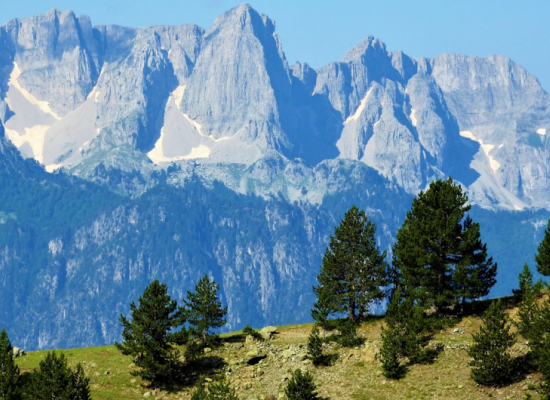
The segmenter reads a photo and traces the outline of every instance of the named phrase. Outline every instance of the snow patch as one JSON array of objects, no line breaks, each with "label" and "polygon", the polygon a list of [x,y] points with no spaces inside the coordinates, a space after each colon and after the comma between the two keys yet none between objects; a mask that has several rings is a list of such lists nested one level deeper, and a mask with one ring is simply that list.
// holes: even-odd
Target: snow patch
[{"label": "snow patch", "polygon": [[18,79],[21,73],[21,71],[16,62],[14,62],[14,66],[9,78],[8,85],[13,87],[17,89],[29,103],[36,106],[43,112],[52,116],[58,120],[62,119],[50,108],[49,103],[45,101],[41,101],[37,99],[19,84]]},{"label": "snow patch", "polygon": [[34,159],[41,163],[43,162],[44,139],[47,131],[50,127],[46,125],[37,125],[30,128],[25,127],[25,134],[20,134],[14,130],[5,128],[6,135],[15,146],[19,148],[27,143],[32,149]]},{"label": "snow patch", "polygon": [[365,108],[366,106],[369,95],[372,93],[373,88],[371,87],[367,92],[365,96],[361,101],[360,105],[352,116],[349,116],[344,123],[345,124],[351,121],[356,121],[359,117]]},{"label": "snow patch", "polygon": [[543,136],[546,135],[546,129],[542,128],[538,129],[537,129],[536,133],[537,131],[538,134]]},{"label": "snow patch", "polygon": [[[460,131],[460,136],[470,139],[479,143],[486,156],[488,157],[490,166],[494,174],[501,165],[493,157],[489,155],[490,151],[496,146],[489,144],[484,144],[482,139],[477,139],[471,131]],[[500,148],[502,146],[502,145],[498,147]]]},{"label": "snow patch", "polygon": [[62,164],[52,164],[45,166],[45,170],[50,173],[52,173],[56,170],[62,167]]},{"label": "snow patch", "polygon": [[416,127],[417,125],[417,120],[414,114],[415,114],[415,109],[411,109],[411,113],[409,117],[412,123],[412,125]]},{"label": "snow patch", "polygon": [[153,163],[158,164],[164,162],[172,162],[182,160],[194,159],[201,158],[206,158],[210,156],[212,150],[207,146],[201,143],[199,146],[191,148],[191,151],[188,155],[175,157],[170,158],[165,156],[163,150],[164,130],[164,126],[161,130],[160,138],[155,144],[155,146],[147,155]]}]

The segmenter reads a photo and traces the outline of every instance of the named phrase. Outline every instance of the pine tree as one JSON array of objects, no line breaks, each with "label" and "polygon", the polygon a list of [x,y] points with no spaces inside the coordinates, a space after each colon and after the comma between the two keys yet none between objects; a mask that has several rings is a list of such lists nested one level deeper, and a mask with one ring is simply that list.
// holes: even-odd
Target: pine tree
[{"label": "pine tree", "polygon": [[455,303],[459,300],[472,299],[485,295],[494,284],[497,266],[487,255],[486,246],[480,241],[479,225],[468,218],[462,222],[471,206],[467,204],[468,200],[460,185],[455,184],[450,177],[447,181],[439,180],[432,182],[426,192],[422,192],[415,198],[402,226],[397,232],[397,240],[393,249],[393,266],[399,270],[399,282],[406,288],[408,297],[412,295],[424,307],[434,306],[439,311]]},{"label": "pine tree", "polygon": [[135,376],[140,376],[151,383],[153,387],[169,381],[174,369],[178,364],[178,356],[173,346],[185,343],[186,339],[186,333],[184,329],[177,331],[185,322],[184,311],[177,306],[177,302],[167,294],[168,290],[166,285],[154,280],[150,285],[146,287],[142,295],[139,299],[139,307],[132,301],[130,306],[131,312],[131,320],[126,319],[122,314],[119,319],[123,328],[122,336],[125,341],[121,344],[115,342],[116,347],[125,355],[131,355],[135,364],[142,369],[131,373]]},{"label": "pine tree", "polygon": [[349,348],[361,345],[363,342],[362,338],[357,337],[357,324],[351,319],[347,318],[339,321],[338,326],[341,334],[338,339],[338,343],[345,347]]},{"label": "pine tree", "polygon": [[20,384],[20,374],[18,366],[15,363],[12,356],[12,346],[4,327],[0,333],[0,399],[5,400],[18,400],[22,398]]},{"label": "pine tree", "polygon": [[78,362],[76,369],[73,373],[73,391],[75,399],[86,400],[91,400],[91,391],[89,385],[89,378],[86,377],[82,364]]},{"label": "pine tree", "polygon": [[77,364],[77,369],[73,372],[67,365],[67,360],[62,352],[59,356],[54,352],[49,352],[46,356],[39,364],[39,370],[33,372],[31,383],[31,388],[32,398],[36,400],[90,400],[91,398],[88,378],[86,378],[81,364]]},{"label": "pine tree", "polygon": [[330,243],[323,258],[321,270],[317,278],[319,286],[313,288],[317,298],[327,302],[322,305],[328,307],[332,313],[347,313],[349,318],[357,322],[364,318],[368,313],[370,305],[385,298],[385,293],[382,287],[387,285],[385,260],[386,252],[380,253],[376,243],[375,233],[376,229],[375,224],[368,219],[365,212],[354,206],[344,214],[346,215],[339,226],[335,228],[335,235],[331,236]]},{"label": "pine tree", "polygon": [[291,378],[288,383],[285,389],[285,394],[288,400],[318,400],[322,399],[318,396],[317,389],[313,377],[309,371],[303,373],[300,369],[296,369],[292,374]]},{"label": "pine tree", "polygon": [[307,349],[307,354],[308,358],[312,361],[315,366],[322,365],[325,363],[326,358],[323,353],[322,346],[322,340],[319,335],[319,330],[317,324],[314,324],[311,332],[308,338]]},{"label": "pine tree", "polygon": [[454,289],[454,298],[461,301],[462,310],[467,299],[477,299],[489,294],[490,288],[494,286],[496,282],[496,274],[497,266],[491,257],[487,258],[487,245],[481,242],[479,224],[474,223],[470,216],[466,216],[462,229],[463,236],[462,241],[459,246],[459,253],[461,256],[453,271],[452,282]]},{"label": "pine tree", "polygon": [[206,345],[211,335],[210,328],[221,328],[226,322],[227,307],[222,307],[221,302],[218,297],[217,291],[219,290],[219,286],[213,281],[211,282],[207,274],[199,280],[195,288],[195,293],[187,291],[187,302],[185,299],[186,312],[187,320],[192,326],[190,330],[192,335],[202,340],[203,345]]},{"label": "pine tree", "polygon": [[329,295],[323,292],[319,292],[317,302],[315,302],[312,310],[311,311],[311,315],[315,322],[319,326],[323,329],[323,338],[326,338],[326,332],[335,329],[336,325],[335,321],[328,318],[332,313],[330,306]]},{"label": "pine tree", "polygon": [[543,344],[541,348],[539,367],[542,376],[541,393],[545,400],[550,400],[550,334],[545,339]]},{"label": "pine tree", "polygon": [[400,379],[405,376],[406,368],[400,361],[399,356],[401,352],[401,344],[399,328],[395,321],[386,321],[386,327],[382,327],[382,331],[381,335],[382,339],[382,347],[380,352],[383,374],[386,378],[393,379]]},{"label": "pine tree", "polygon": [[522,300],[528,293],[535,289],[536,285],[533,284],[533,276],[527,263],[525,263],[522,272],[518,276],[519,285],[519,289],[513,289],[512,291],[518,300]]},{"label": "pine tree", "polygon": [[541,274],[545,276],[550,276],[550,219],[548,223],[543,240],[538,247],[537,253],[535,257],[537,271]]},{"label": "pine tree", "polygon": [[472,366],[471,375],[474,380],[481,384],[495,384],[508,381],[513,373],[514,367],[514,361],[510,355],[508,350],[516,343],[515,334],[510,332],[510,326],[501,299],[496,302],[493,301],[483,318],[483,323],[478,333],[473,334],[473,344],[467,353],[473,358],[469,365]]}]

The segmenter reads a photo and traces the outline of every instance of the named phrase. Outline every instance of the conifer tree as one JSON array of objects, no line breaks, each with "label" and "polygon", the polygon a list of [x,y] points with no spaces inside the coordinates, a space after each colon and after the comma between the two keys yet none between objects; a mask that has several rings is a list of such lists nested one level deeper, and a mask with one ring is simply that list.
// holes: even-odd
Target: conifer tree
[{"label": "conifer tree", "polygon": [[544,237],[542,241],[538,247],[537,253],[535,257],[537,271],[541,274],[545,276],[550,276],[550,219],[546,228]]},{"label": "conifer tree", "polygon": [[47,353],[45,358],[39,364],[39,370],[35,370],[32,376],[31,387],[32,398],[36,400],[90,400],[91,398],[88,378],[86,378],[81,364],[77,364],[77,369],[73,372],[67,365],[67,360],[62,352],[58,357],[55,351]]},{"label": "conifer tree", "polygon": [[225,317],[227,313],[227,307],[222,307],[217,293],[219,286],[213,281],[211,282],[207,274],[199,280],[194,292],[187,291],[187,300],[183,300],[186,307],[186,311],[187,321],[192,325],[190,331],[193,336],[201,339],[203,345],[206,345],[209,339],[212,334],[210,330],[213,328],[219,328],[225,325],[226,321]]},{"label": "conifer tree", "polygon": [[541,373],[542,377],[541,392],[545,400],[550,400],[550,335],[545,337],[545,339],[541,349],[539,360],[539,369]]},{"label": "conifer tree", "polygon": [[426,192],[422,192],[413,200],[413,204],[397,234],[397,240],[393,249],[393,266],[399,270],[399,282],[406,288],[408,297],[412,295],[424,307],[434,306],[438,311],[454,304],[459,300],[472,299],[485,295],[495,283],[497,265],[487,255],[486,245],[480,241],[479,225],[469,218],[463,219],[471,206],[467,204],[468,200],[460,185],[455,184],[450,177],[447,181],[439,180],[432,182]]},{"label": "conifer tree", "polygon": [[139,376],[150,382],[153,387],[157,386],[170,380],[172,373],[178,362],[178,355],[173,346],[185,343],[187,338],[185,329],[177,331],[185,322],[184,312],[167,293],[169,288],[155,279],[151,284],[147,286],[139,300],[139,307],[132,301],[130,305],[131,313],[130,321],[121,314],[120,319],[123,330],[122,336],[124,340],[122,344],[115,343],[116,347],[125,355],[131,355],[135,364],[142,369],[132,372],[132,376]]},{"label": "conifer tree", "polygon": [[473,334],[473,344],[467,353],[473,358],[469,365],[472,366],[471,375],[474,380],[481,384],[495,384],[508,381],[513,373],[514,367],[514,361],[509,353],[510,348],[516,343],[515,334],[510,332],[510,325],[500,298],[497,302],[493,301],[489,308],[483,317],[483,323],[478,333]]},{"label": "conifer tree", "polygon": [[74,399],[85,400],[91,400],[91,391],[89,385],[89,378],[86,377],[82,364],[78,363],[75,370],[72,375],[73,381],[73,387]]},{"label": "conifer tree", "polygon": [[319,326],[323,329],[323,338],[326,338],[326,331],[329,331],[335,329],[336,325],[335,321],[329,318],[332,312],[330,306],[329,295],[323,292],[324,293],[319,292],[318,298],[313,307],[311,311],[311,315],[315,322]]},{"label": "conifer tree", "polygon": [[401,344],[399,328],[395,320],[386,321],[386,326],[382,327],[382,331],[381,335],[382,339],[382,347],[380,352],[383,374],[386,378],[393,379],[400,379],[405,376],[406,368],[399,360],[399,356],[401,353]]},{"label": "conifer tree", "polygon": [[317,324],[314,324],[311,332],[308,338],[307,349],[307,354],[308,358],[312,361],[315,366],[322,365],[325,363],[325,356],[323,355],[322,344],[322,340],[319,335],[319,330]]},{"label": "conifer tree", "polygon": [[300,369],[296,369],[292,374],[291,378],[288,383],[285,389],[285,395],[288,400],[318,400],[322,399],[318,396],[317,389],[313,377],[309,371],[303,373]]},{"label": "conifer tree", "polygon": [[335,228],[335,235],[331,236],[330,243],[323,258],[321,270],[317,278],[319,286],[313,288],[318,299],[326,302],[322,305],[329,308],[332,313],[346,313],[349,318],[357,322],[364,318],[368,313],[371,303],[383,300],[386,294],[382,288],[387,285],[385,260],[386,252],[380,253],[376,243],[375,233],[376,229],[375,224],[368,219],[365,212],[354,206],[344,214],[346,215],[339,226]]},{"label": "conifer tree", "polygon": [[20,375],[19,369],[13,359],[13,348],[4,327],[0,333],[0,399],[5,400],[21,400]]}]

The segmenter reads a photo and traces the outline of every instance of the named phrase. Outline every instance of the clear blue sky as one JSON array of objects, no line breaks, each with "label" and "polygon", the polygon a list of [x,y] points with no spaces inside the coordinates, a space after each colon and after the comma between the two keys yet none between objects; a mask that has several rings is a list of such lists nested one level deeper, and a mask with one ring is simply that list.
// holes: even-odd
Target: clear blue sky
[{"label": "clear blue sky", "polygon": [[[550,91],[550,0],[519,0],[350,0],[249,0],[250,4],[257,10],[267,15],[277,23],[277,31],[282,40],[284,49],[289,62],[304,61],[316,68],[339,59],[362,38],[372,35],[384,41],[389,50],[401,50],[413,57],[431,57],[447,52],[484,56],[495,54],[507,55],[538,77],[545,89]],[[210,26],[217,15],[242,2],[230,0],[20,0],[0,0],[0,24],[16,17],[21,18],[42,13],[53,7],[63,10],[71,9],[76,13],[90,15],[93,25],[112,24],[140,27],[162,24],[179,24],[193,22],[206,29]]]}]

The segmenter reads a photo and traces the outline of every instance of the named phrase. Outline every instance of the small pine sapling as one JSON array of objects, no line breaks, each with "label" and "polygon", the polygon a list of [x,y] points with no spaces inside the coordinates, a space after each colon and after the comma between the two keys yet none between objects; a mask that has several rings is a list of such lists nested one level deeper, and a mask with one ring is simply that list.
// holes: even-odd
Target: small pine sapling
[{"label": "small pine sapling", "polygon": [[380,352],[383,374],[386,378],[393,379],[400,379],[405,376],[406,368],[399,360],[399,355],[401,350],[399,333],[394,324],[390,322],[386,327],[382,327],[382,347]]},{"label": "small pine sapling", "polygon": [[314,324],[311,332],[308,338],[307,349],[307,356],[312,362],[315,366],[324,365],[326,357],[324,356],[322,348],[322,340],[319,335],[319,330],[317,324]]},{"label": "small pine sapling", "polygon": [[476,382],[482,384],[489,385],[507,382],[513,374],[514,368],[514,361],[509,353],[510,348],[516,343],[516,335],[510,332],[510,327],[509,320],[500,299],[496,302],[493,302],[483,317],[483,323],[478,333],[472,334],[474,342],[467,353],[473,358],[469,365],[472,366],[471,375]]},{"label": "small pine sapling", "polygon": [[284,391],[287,399],[290,400],[318,400],[322,399],[318,396],[317,389],[313,377],[309,371],[303,372],[299,369],[296,369],[292,374],[291,378],[288,383]]}]

